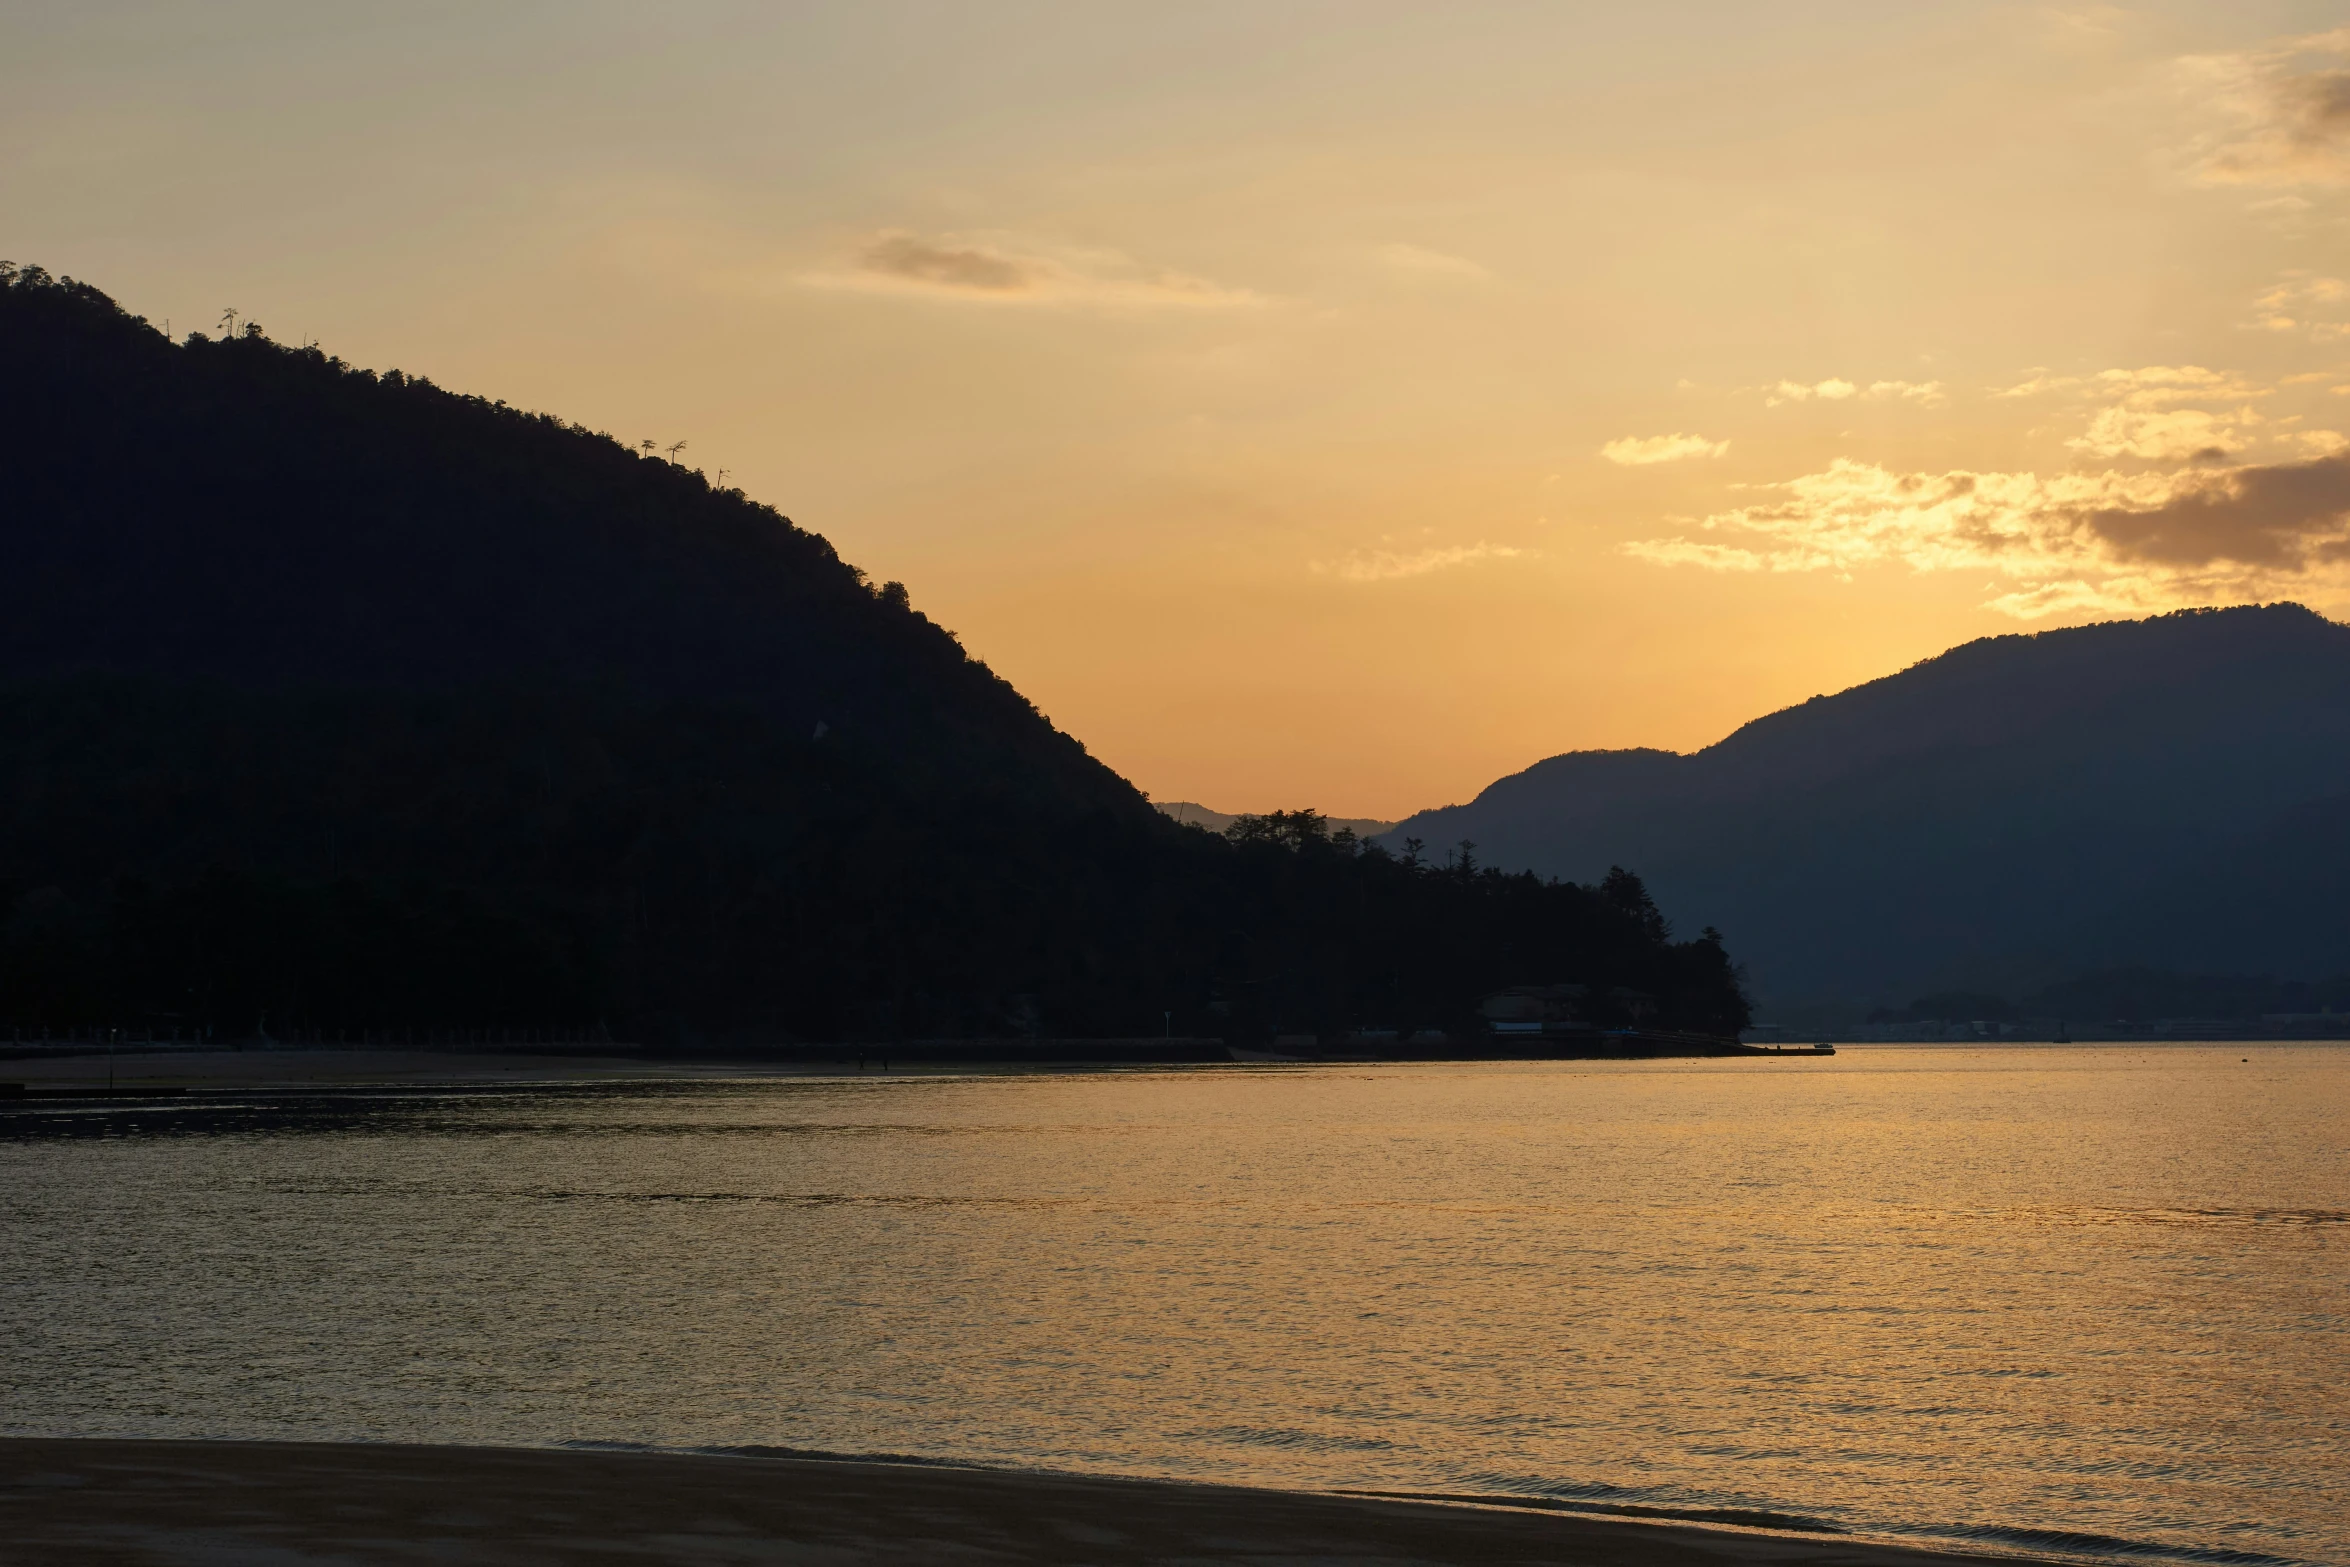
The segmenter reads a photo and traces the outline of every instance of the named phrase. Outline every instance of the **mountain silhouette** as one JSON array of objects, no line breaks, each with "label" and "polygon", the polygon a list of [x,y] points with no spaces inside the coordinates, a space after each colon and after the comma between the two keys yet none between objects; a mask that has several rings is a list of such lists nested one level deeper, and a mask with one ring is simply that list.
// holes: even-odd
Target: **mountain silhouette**
[{"label": "mountain silhouette", "polygon": [[176,345],[87,287],[50,284],[0,293],[0,431],[8,495],[0,526],[0,676],[103,669],[270,684],[298,681],[415,689],[546,677],[755,708],[790,729],[877,751],[949,788],[993,787],[1141,817],[1147,802],[911,606],[901,585],[875,590],[820,537],[697,473],[564,422],[273,344],[253,325],[234,338]]},{"label": "mountain silhouette", "polygon": [[223,1034],[454,1031],[601,1023],[654,1042],[1283,1033],[1461,1025],[1484,993],[1513,983],[1586,985],[1596,1010],[1722,1034],[1746,1018],[1727,955],[1710,935],[1674,942],[1637,876],[1569,885],[1369,850],[1309,811],[1246,819],[1223,837],[1172,822],[916,609],[902,584],[873,585],[817,534],[663,456],[560,421],[272,342],[258,328],[176,344],[87,285],[0,263],[0,1029],[165,1024]]},{"label": "mountain silhouette", "polygon": [[2350,629],[2294,603],[2208,610],[1971,642],[1894,675],[1772,714],[1693,754],[1643,750],[1565,753],[1491,784],[1470,803],[1416,814],[1384,840],[1471,841],[1489,862],[1573,878],[1635,863],[1662,904],[1721,928],[1766,1006],[1886,1002],[1940,989],[2020,994],[2086,969],[2127,965],[2323,978],[2350,961]]}]

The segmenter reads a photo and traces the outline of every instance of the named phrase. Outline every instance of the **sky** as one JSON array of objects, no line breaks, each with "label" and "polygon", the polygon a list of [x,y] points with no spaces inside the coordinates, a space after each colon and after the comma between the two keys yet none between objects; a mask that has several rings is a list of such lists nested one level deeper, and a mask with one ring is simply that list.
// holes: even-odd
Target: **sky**
[{"label": "sky", "polygon": [[0,256],[82,278],[180,336],[235,310],[276,336],[665,446],[812,529],[946,626],[1100,757],[1160,800],[1398,818],[1567,749],[1704,746],[1761,713],[1889,673],[1971,638],[2212,604],[2287,599],[2350,615],[2350,7],[2279,0],[2119,5],[1804,3],[1043,3],[294,3],[16,0],[0,11]]}]

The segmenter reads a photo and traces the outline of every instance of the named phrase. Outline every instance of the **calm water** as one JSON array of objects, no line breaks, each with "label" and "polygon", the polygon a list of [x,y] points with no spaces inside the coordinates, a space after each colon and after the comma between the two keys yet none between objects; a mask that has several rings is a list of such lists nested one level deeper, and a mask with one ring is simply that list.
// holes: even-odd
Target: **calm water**
[{"label": "calm water", "polygon": [[0,1431],[821,1448],[1294,1485],[1521,1491],[1620,1503],[1765,1506],[1879,1533],[1963,1534],[1986,1544],[2118,1555],[2127,1541],[2206,1559],[2350,1561],[2350,1050],[2263,1045],[2207,1048],[1851,1049],[1833,1061],[1513,1065],[660,1084],[313,1097],[227,1096],[169,1109],[0,1109]]}]

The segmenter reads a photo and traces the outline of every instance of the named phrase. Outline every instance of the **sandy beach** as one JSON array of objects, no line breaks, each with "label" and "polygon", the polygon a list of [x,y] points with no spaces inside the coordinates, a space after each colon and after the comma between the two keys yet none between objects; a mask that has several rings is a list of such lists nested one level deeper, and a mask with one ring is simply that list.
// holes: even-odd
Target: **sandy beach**
[{"label": "sandy beach", "polygon": [[1706,1567],[1745,1562],[1805,1567],[1901,1567],[2016,1560],[1910,1550],[1843,1537],[1577,1516],[1521,1509],[874,1461],[639,1452],[334,1444],[0,1439],[0,1560],[43,1564],[580,1563],[1094,1563],[1592,1564],[1596,1567]]}]

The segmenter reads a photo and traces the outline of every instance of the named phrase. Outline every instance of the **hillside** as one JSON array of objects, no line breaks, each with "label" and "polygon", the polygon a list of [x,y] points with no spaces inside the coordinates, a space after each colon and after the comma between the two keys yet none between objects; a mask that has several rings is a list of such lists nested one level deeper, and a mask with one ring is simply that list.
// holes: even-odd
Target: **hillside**
[{"label": "hillside", "polygon": [[555,419],[273,343],[254,326],[229,340],[172,342],[89,286],[0,266],[0,1027],[185,1026],[221,1033],[598,1024],[650,1041],[1225,1033],[1451,1024],[1500,984],[1574,982],[1656,995],[1664,1022],[1722,1030],[1744,1017],[1725,953],[1708,938],[1671,943],[1636,878],[1586,888],[1408,862],[1333,839],[1309,816],[1227,840],[1170,822],[888,584],[875,588],[822,538],[692,470]]},{"label": "hillside", "polygon": [[937,784],[1005,792],[1141,816],[1146,802],[920,614],[897,584],[874,589],[821,538],[693,471],[557,420],[271,343],[251,324],[235,339],[175,344],[89,288],[55,285],[0,290],[0,447],[8,502],[0,515],[0,678],[99,668],[271,684],[295,680],[414,689],[550,678],[754,707],[793,729],[937,771]]},{"label": "hillside", "polygon": [[1417,814],[1385,840],[1470,841],[1489,862],[1573,878],[1636,863],[1663,904],[1723,929],[1767,1007],[1819,1002],[1885,1004],[1937,989],[2020,993],[2089,969],[2128,964],[2322,979],[2350,966],[2350,628],[2291,604],[2207,611],[1972,642],[1889,677],[1767,716],[1692,755],[1650,750],[1564,753],[1494,783],[1468,804]]}]

